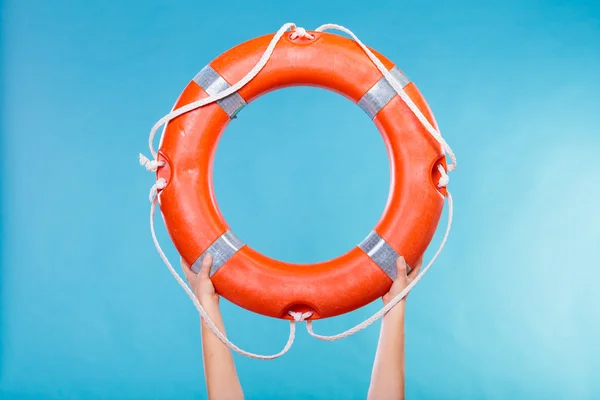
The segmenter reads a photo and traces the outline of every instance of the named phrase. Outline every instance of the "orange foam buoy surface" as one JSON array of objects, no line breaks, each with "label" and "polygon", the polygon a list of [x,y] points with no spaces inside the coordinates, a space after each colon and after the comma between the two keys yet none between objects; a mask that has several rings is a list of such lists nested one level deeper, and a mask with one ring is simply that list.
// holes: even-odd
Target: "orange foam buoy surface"
[{"label": "orange foam buoy surface", "polygon": [[[213,257],[212,280],[218,293],[239,306],[257,313],[278,318],[290,318],[287,311],[313,311],[312,319],[331,317],[362,307],[386,293],[397,275],[395,261],[400,253],[410,266],[422,255],[432,239],[443,208],[445,191],[436,187],[440,175],[436,165],[446,165],[442,148],[389,84],[357,43],[344,37],[328,33],[310,32],[315,39],[301,38],[291,39],[289,32],[280,40],[264,68],[248,83],[237,92],[223,99],[174,118],[166,126],[159,150],[159,161],[165,163],[156,173],[167,182],[159,197],[161,210],[168,231],[178,251],[189,265],[197,271],[203,256],[209,252]],[[355,102],[373,119],[385,142],[391,164],[391,186],[388,201],[382,217],[364,241],[344,255],[329,261],[307,265],[293,264],[271,259],[250,248],[231,231],[218,208],[212,186],[212,165],[219,138],[228,124],[244,106],[263,94],[288,86],[315,86],[336,92]],[[201,70],[187,86],[176,103],[177,108],[220,92],[242,79],[255,65],[274,35],[266,35],[241,44],[223,54]],[[375,53],[433,126],[438,128],[427,104],[415,85],[385,57]]]}]

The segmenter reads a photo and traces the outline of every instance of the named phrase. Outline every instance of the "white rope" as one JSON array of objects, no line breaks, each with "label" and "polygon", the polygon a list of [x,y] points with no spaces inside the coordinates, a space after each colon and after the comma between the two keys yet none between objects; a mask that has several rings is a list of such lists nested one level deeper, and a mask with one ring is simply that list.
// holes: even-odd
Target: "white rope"
[{"label": "white rope", "polygon": [[149,146],[152,156],[156,159],[157,155],[153,145],[154,137],[159,128],[171,120],[183,114],[195,109],[222,99],[238,91],[254,78],[265,66],[272,54],[278,42],[288,29],[292,29],[295,38],[300,37],[314,38],[314,36],[309,34],[302,28],[296,28],[295,23],[286,23],[279,29],[272,39],[267,48],[256,65],[239,81],[234,85],[218,93],[208,97],[188,104],[170,112],[159,120],[152,128],[149,137]]},{"label": "white rope", "polygon": [[394,89],[428,131],[439,143],[452,160],[452,164],[448,166],[448,171],[455,170],[457,161],[454,153],[450,147],[438,131],[431,124],[412,100],[405,92],[400,84],[387,69],[383,64],[371,51],[367,46],[363,44],[357,36],[350,30],[342,26],[335,24],[324,24],[316,29],[317,32],[322,32],[326,30],[339,30],[351,36],[363,50],[380,71],[389,83]]},{"label": "white rope", "polygon": [[139,154],[139,159],[140,165],[144,166],[148,172],[156,172],[159,167],[164,165],[164,162],[156,160],[150,160],[142,154]]},{"label": "white rope", "polygon": [[149,198],[151,202],[153,202],[157,195],[159,191],[160,190],[164,189],[166,186],[166,180],[163,178],[159,178],[156,182],[156,183],[152,185],[149,194]]},{"label": "white rope", "polygon": [[[206,98],[190,103],[170,112],[159,120],[152,128],[149,135],[149,148],[154,159],[152,161],[140,153],[139,158],[140,164],[145,167],[147,171],[154,172],[165,163],[157,160],[158,155],[154,148],[153,143],[157,131],[169,121],[187,112],[222,99],[238,91],[254,78],[265,66],[272,54],[278,42],[288,29],[292,30],[291,39],[301,38],[314,39],[314,35],[292,23],[285,23],[273,37],[259,61],[241,80],[227,89]],[[230,341],[214,324],[192,291],[175,270],[164,253],[156,237],[154,221],[158,193],[166,187],[166,181],[161,177],[151,188],[149,196],[151,201],[150,224],[153,241],[160,256],[173,276],[191,299],[202,318],[215,335],[226,345],[235,352],[248,357],[266,360],[278,358],[287,352],[291,347],[295,338],[296,322],[304,321],[311,316],[313,312],[299,313],[290,311],[289,314],[294,318],[290,322],[290,331],[287,343],[279,353],[272,355],[260,355],[244,351]],[[438,141],[453,163],[448,166],[448,172],[456,168],[456,158],[452,150],[437,130],[433,127],[396,80],[389,72],[377,57],[348,29],[334,24],[325,24],[315,30],[320,32],[331,29],[343,31],[352,37],[367,55],[402,99],[409,107],[432,136]],[[416,284],[428,270],[441,252],[448,238],[452,220],[452,197],[448,191],[449,217],[447,229],[439,249],[431,261],[407,287],[389,303],[378,312],[362,323],[340,334],[332,336],[324,336],[313,333],[311,320],[307,321],[307,329],[310,335],[321,340],[337,340],[357,332],[367,327],[380,318],[403,298]],[[438,187],[444,187],[448,184],[449,178],[441,163],[438,167],[441,175]]]},{"label": "white rope", "polygon": [[443,249],[447,241],[450,231],[453,215],[453,205],[451,193],[447,191],[448,205],[448,222],[445,234],[437,251],[431,260],[423,270],[397,295],[386,305],[373,315],[361,323],[339,334],[328,336],[316,334],[313,330],[311,320],[307,320],[307,330],[310,335],[318,339],[328,341],[335,341],[349,336],[357,332],[366,328],[382,317],[392,308],[404,298],[410,291],[422,278],[433,264]]},{"label": "white rope", "polygon": [[444,165],[438,164],[438,171],[439,171],[441,175],[437,186],[439,188],[446,188],[449,183],[450,179],[443,166]]},{"label": "white rope", "polygon": [[214,334],[228,347],[234,351],[244,356],[257,359],[268,360],[274,359],[280,357],[289,351],[294,341],[296,329],[296,322],[302,322],[312,314],[310,313],[302,313],[290,312],[290,315],[295,319],[290,321],[290,330],[288,340],[284,347],[279,353],[272,355],[261,355],[248,352],[240,348],[229,340],[215,325],[193,292],[172,266],[162,249],[157,238],[155,230],[154,219],[157,201],[156,195],[151,200],[150,224],[153,241],[160,256],[168,268],[170,272],[192,301],[204,321]]}]

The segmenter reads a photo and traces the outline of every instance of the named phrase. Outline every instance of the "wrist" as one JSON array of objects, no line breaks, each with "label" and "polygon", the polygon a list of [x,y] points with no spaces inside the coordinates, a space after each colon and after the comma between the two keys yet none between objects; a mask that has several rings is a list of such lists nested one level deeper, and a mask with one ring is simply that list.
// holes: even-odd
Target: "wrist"
[{"label": "wrist", "polygon": [[[224,327],[222,326],[223,324],[219,306],[218,301],[211,299],[200,300],[201,304],[209,318],[212,322],[219,330],[223,331]],[[203,331],[207,327],[207,323],[204,318],[200,318]]]},{"label": "wrist", "polygon": [[393,307],[383,316],[383,320],[387,321],[391,321],[399,323],[403,323],[404,322],[405,310],[405,306],[406,304],[404,299],[398,303]]},{"label": "wrist", "polygon": [[215,296],[211,296],[210,295],[206,296],[198,296],[198,299],[203,308],[204,308],[208,311],[209,310],[218,310],[219,308],[219,298]]}]

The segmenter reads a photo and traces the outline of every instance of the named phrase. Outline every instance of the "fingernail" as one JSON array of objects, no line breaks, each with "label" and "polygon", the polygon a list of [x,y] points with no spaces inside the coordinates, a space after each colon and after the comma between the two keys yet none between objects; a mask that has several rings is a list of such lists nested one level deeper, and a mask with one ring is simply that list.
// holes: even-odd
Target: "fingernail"
[{"label": "fingernail", "polygon": [[204,259],[205,260],[208,262],[211,262],[212,260],[212,256],[211,254],[207,254]]}]

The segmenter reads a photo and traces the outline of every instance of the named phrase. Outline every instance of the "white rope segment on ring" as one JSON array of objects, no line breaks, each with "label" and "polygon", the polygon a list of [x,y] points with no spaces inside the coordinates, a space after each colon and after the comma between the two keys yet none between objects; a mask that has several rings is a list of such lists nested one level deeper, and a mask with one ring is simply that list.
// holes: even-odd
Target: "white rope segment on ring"
[{"label": "white rope segment on ring", "polygon": [[[157,131],[169,121],[185,113],[224,98],[238,91],[254,78],[268,62],[278,42],[288,29],[292,30],[291,39],[302,37],[309,39],[314,39],[313,35],[292,23],[285,23],[273,37],[259,61],[241,80],[227,89],[206,98],[190,103],[172,111],[160,119],[151,129],[148,143],[153,159],[151,160],[141,154],[139,156],[140,164],[150,172],[155,172],[163,163],[157,160],[157,153],[154,148],[153,142]],[[160,245],[155,232],[154,217],[158,201],[157,197],[160,191],[166,187],[166,181],[160,177],[151,188],[149,196],[151,202],[150,225],[153,241],[160,256],[173,276],[190,298],[204,321],[214,334],[230,349],[244,356],[265,360],[278,358],[286,353],[291,347],[295,338],[296,322],[306,321],[313,312],[300,313],[290,311],[289,314],[294,318],[290,322],[290,330],[287,343],[281,351],[272,355],[262,355],[251,353],[241,349],[229,340],[215,325],[193,292],[172,266]],[[442,137],[440,133],[427,119],[412,100],[404,91],[401,85],[385,67],[381,61],[361,42],[355,34],[348,29],[334,24],[325,24],[315,30],[319,32],[332,29],[344,32],[352,37],[363,50],[398,94],[428,131],[438,142],[451,159],[453,163],[446,168],[451,172],[456,166],[456,158],[451,148]],[[380,318],[405,297],[424,275],[440,254],[448,238],[452,222],[453,208],[451,193],[447,190],[448,204],[448,222],[445,234],[437,251],[432,259],[422,271],[396,296],[386,305],[371,317],[354,327],[337,335],[329,336],[317,335],[312,328],[312,321],[307,320],[307,329],[310,335],[318,339],[332,341],[347,337],[367,327]],[[443,166],[439,163],[438,168],[441,175],[438,184],[438,188],[445,188],[449,182],[449,178]]]}]

